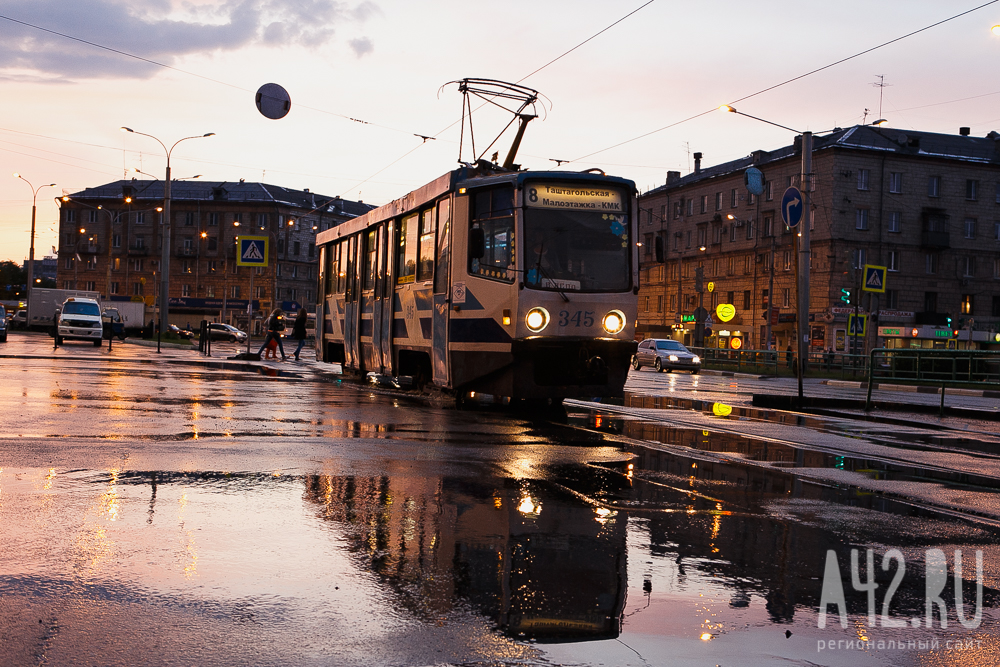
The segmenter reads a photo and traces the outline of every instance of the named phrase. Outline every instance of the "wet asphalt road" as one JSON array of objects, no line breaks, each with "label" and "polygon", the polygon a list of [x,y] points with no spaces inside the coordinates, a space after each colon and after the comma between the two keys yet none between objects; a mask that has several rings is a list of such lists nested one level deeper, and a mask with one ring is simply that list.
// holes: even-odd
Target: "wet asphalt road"
[{"label": "wet asphalt road", "polygon": [[[70,344],[52,354],[45,337],[10,338],[0,370],[0,665],[515,665],[882,665],[998,664],[997,634],[1000,440],[988,424],[876,424],[752,409],[736,381],[633,373],[625,406],[570,403],[564,416],[524,415],[499,410],[459,411],[318,373],[316,363],[268,364],[265,371],[204,362],[188,350],[168,350],[160,357],[134,345],[116,345],[113,353]],[[944,589],[949,627],[913,628],[912,617],[925,617],[925,552],[944,549],[952,577],[955,550],[965,554],[965,615],[975,606],[975,551],[983,551],[983,617],[976,630],[959,625],[952,582]],[[907,627],[868,627],[866,595],[853,592],[849,567],[851,547],[875,552],[878,613],[895,572],[880,570],[883,554],[897,548],[907,568],[891,596],[888,618]],[[828,550],[837,555],[850,616],[842,629],[831,604],[827,627],[817,627]],[[734,407],[727,415],[712,411],[721,398]],[[858,651],[858,640],[884,643]]]}]

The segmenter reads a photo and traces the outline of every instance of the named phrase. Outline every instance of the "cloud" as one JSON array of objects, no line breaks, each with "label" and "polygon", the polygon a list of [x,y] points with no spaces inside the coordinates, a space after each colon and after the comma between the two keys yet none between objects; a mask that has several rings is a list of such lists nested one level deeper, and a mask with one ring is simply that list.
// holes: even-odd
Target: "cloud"
[{"label": "cloud", "polygon": [[[335,26],[351,22],[362,22],[381,11],[368,0],[354,6],[334,0],[212,0],[180,3],[167,0],[133,3],[123,0],[81,0],[70,3],[63,0],[0,0],[0,15],[170,66],[180,57],[191,54],[234,50],[255,45],[278,47],[300,45],[316,48],[334,39]],[[156,65],[0,18],[0,73],[5,76],[33,74],[47,80],[68,80],[92,78],[150,78],[160,69]],[[372,50],[371,40],[351,40],[351,47],[359,57]]]},{"label": "cloud", "polygon": [[357,57],[359,58],[371,53],[374,51],[374,44],[371,39],[365,37],[360,38],[349,40],[349,45]]}]

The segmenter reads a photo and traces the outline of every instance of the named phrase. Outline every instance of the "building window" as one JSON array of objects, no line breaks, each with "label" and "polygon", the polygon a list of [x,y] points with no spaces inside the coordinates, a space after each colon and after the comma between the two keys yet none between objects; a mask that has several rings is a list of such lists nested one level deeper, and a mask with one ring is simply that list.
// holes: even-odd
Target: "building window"
[{"label": "building window", "polygon": [[97,221],[97,211],[95,210],[89,210],[88,213],[88,223],[96,223]]},{"label": "building window", "polygon": [[994,239],[998,241],[1000,241],[1000,222],[994,222]]},{"label": "building window", "polygon": [[870,171],[867,169],[859,169],[857,175],[857,189],[865,191],[869,190],[869,181]]},{"label": "building window", "polygon": [[192,274],[192,264],[191,260],[182,260],[182,273],[187,274]]},{"label": "building window", "polygon": [[208,213],[208,226],[218,226],[219,222],[219,213]]},{"label": "building window", "polygon": [[937,312],[937,292],[925,292],[924,303],[924,311],[934,313],[932,312]]},{"label": "building window", "polygon": [[656,312],[661,313],[659,312],[663,312],[663,296],[661,295],[657,295],[657,305]]},{"label": "building window", "polygon": [[112,248],[121,248],[121,234],[112,234]]},{"label": "building window", "polygon": [[975,277],[975,256],[964,256],[961,260],[961,266],[963,270],[963,277]]},{"label": "building window", "polygon": [[752,259],[752,255],[744,255],[744,274],[750,274],[751,272]]},{"label": "building window", "polygon": [[974,179],[966,179],[966,194],[965,199],[971,201],[977,201],[978,197],[978,189],[979,181]]},{"label": "building window", "polygon": [[215,298],[215,286],[211,284],[210,284],[206,286],[206,297],[209,298]]},{"label": "building window", "polygon": [[773,225],[773,216],[765,215],[763,221],[762,235],[765,237],[770,237],[773,233],[772,229]]},{"label": "building window", "polygon": [[755,195],[752,193],[748,193],[747,199],[747,203],[748,207],[752,207],[755,205],[756,201]]},{"label": "building window", "polygon": [[674,202],[673,217],[675,220],[681,218],[683,203],[682,198],[681,200]]},{"label": "building window", "polygon": [[869,230],[869,209],[858,208],[860,209],[856,209],[856,230]]},{"label": "building window", "polygon": [[737,234],[737,227],[735,220],[730,223],[730,242],[735,242]]},{"label": "building window", "polygon": [[97,260],[96,256],[89,256],[86,260],[85,267],[88,270],[96,270],[97,266]]},{"label": "building window", "polygon": [[693,215],[694,205],[694,199],[686,199],[686,215],[689,216]]},{"label": "building window", "polygon": [[277,241],[277,248],[276,252],[282,255],[285,251],[285,244],[284,239],[279,238]]},{"label": "building window", "polygon": [[264,275],[265,271],[265,267],[261,267],[257,266],[259,267],[254,267],[254,275],[259,276]]},{"label": "building window", "polygon": [[264,213],[257,214],[257,224],[260,229],[266,229],[268,222],[268,215]]},{"label": "building window", "polygon": [[88,291],[96,291],[96,282],[94,281],[87,281],[85,284],[85,289]]},{"label": "building window", "polygon": [[937,255],[932,253],[927,253],[925,261],[925,272],[928,274],[936,274],[937,266]]},{"label": "building window", "polygon": [[782,307],[787,308],[791,307],[791,288],[782,288]]},{"label": "building window", "polygon": [[240,285],[233,285],[231,288],[230,298],[236,298],[236,299],[240,298]]},{"label": "building window", "polygon": [[897,233],[901,233],[901,219],[902,215],[900,211],[893,211],[888,213],[888,232]]},{"label": "building window", "polygon": [[1000,317],[1000,296],[992,296],[992,317]]},{"label": "building window", "polygon": [[898,290],[891,290],[887,289],[884,296],[885,302],[885,307],[889,309],[894,309],[898,308]]},{"label": "building window", "polygon": [[791,251],[787,250],[783,252],[783,270],[787,271],[791,270],[791,266],[792,262],[791,257]]},{"label": "building window", "polygon": [[76,220],[76,211],[68,208],[65,212],[65,222],[73,224]]},{"label": "building window", "polygon": [[209,260],[206,264],[206,272],[210,274],[216,273],[217,269],[217,260]]},{"label": "building window", "polygon": [[852,253],[853,267],[859,270],[863,269],[863,268],[866,263],[866,249],[855,249]]},{"label": "building window", "polygon": [[133,282],[133,296],[143,296],[143,284],[140,282]]},{"label": "building window", "polygon": [[902,172],[890,172],[889,179],[889,193],[902,193]]},{"label": "building window", "polygon": [[731,208],[736,208],[738,205],[738,189],[735,188],[731,190]]},{"label": "building window", "polygon": [[754,238],[754,232],[755,226],[753,221],[749,221],[745,224],[746,230],[746,239],[751,240]]},{"label": "building window", "polygon": [[[670,312],[677,312],[677,294],[670,294],[669,306]],[[658,303],[658,310],[659,308],[659,301]]]},{"label": "building window", "polygon": [[113,270],[118,272],[121,268],[121,258],[116,257],[113,261]]},{"label": "building window", "polygon": [[118,294],[119,292],[119,283],[117,282],[111,282],[110,284],[110,288],[109,290],[110,294]]},{"label": "building window", "polygon": [[993,275],[994,279],[1000,279],[1000,258],[995,258],[994,261]]},{"label": "building window", "polygon": [[276,277],[281,277],[282,275],[282,266],[280,263],[276,263],[275,268],[275,273]]},{"label": "building window", "polygon": [[964,235],[966,239],[976,239],[976,224],[977,222],[975,218],[965,218],[964,223]]},{"label": "building window", "polygon": [[764,191],[766,201],[772,201],[773,199],[772,189],[772,185],[770,181],[766,181],[765,186],[765,193]]},{"label": "building window", "polygon": [[140,273],[143,269],[143,259],[139,258],[133,259],[133,270]]},{"label": "building window", "polygon": [[191,285],[189,284],[183,284],[182,287],[182,296],[185,297],[190,297],[191,295]]},{"label": "building window", "polygon": [[[723,206],[723,196],[721,191],[716,193],[715,198],[715,210],[718,211],[722,210]],[[998,193],[1000,193],[1000,184],[998,184]],[[1000,194],[998,194],[998,202],[1000,202]]]},{"label": "building window", "polygon": [[700,208],[700,213],[704,214],[708,212],[709,197],[710,196],[706,194],[701,197]]},{"label": "building window", "polygon": [[310,258],[314,258],[315,256],[315,243],[309,243],[308,246],[307,257]]},{"label": "building window", "polygon": [[135,224],[140,225],[145,224],[145,214],[142,212],[137,212],[135,215]]},{"label": "building window", "polygon": [[688,230],[686,234],[686,248],[690,248],[691,246],[692,231]]},{"label": "building window", "polygon": [[266,295],[264,286],[257,286],[255,289],[256,292],[255,297],[259,299],[263,299]]},{"label": "building window", "polygon": [[291,278],[297,278],[298,276],[298,265],[293,264],[291,267]]},{"label": "building window", "polygon": [[300,241],[294,241],[293,246],[293,253],[295,256],[299,256],[301,248],[300,247]]},{"label": "building window", "polygon": [[184,226],[194,226],[195,220],[195,212],[185,212]]},{"label": "building window", "polygon": [[701,225],[698,229],[698,240],[699,248],[702,248],[707,245],[707,227]]},{"label": "building window", "polygon": [[961,313],[965,315],[972,315],[974,312],[974,308],[973,295],[969,294],[966,294],[961,296]]},{"label": "building window", "polygon": [[928,180],[928,196],[934,198],[940,197],[941,180],[941,176],[930,176]]},{"label": "building window", "polygon": [[744,290],[743,295],[743,310],[751,310],[751,290]]},{"label": "building window", "polygon": [[212,252],[217,252],[218,248],[218,240],[216,236],[212,236],[207,238],[207,251]]},{"label": "building window", "polygon": [[900,252],[895,250],[890,250],[888,254],[888,271],[899,271],[899,266]]}]

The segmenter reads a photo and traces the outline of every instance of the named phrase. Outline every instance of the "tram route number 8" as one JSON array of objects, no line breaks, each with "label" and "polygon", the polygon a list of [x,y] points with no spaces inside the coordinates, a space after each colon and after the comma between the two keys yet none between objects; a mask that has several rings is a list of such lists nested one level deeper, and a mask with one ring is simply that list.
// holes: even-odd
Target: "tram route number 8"
[{"label": "tram route number 8", "polygon": [[572,315],[566,310],[562,310],[559,314],[558,326],[563,327],[567,327],[571,324],[575,327],[593,327],[595,311],[577,311]]},{"label": "tram route number 8", "polygon": [[537,189],[533,188],[529,188],[529,201],[533,203],[537,203],[538,199]]}]

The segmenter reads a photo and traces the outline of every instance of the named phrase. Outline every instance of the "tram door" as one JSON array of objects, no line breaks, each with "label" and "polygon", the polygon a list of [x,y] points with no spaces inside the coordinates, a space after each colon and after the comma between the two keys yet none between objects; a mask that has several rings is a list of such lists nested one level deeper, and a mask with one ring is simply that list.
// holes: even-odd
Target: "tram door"
[{"label": "tram door", "polygon": [[434,383],[440,386],[450,386],[448,368],[448,343],[451,285],[450,275],[451,263],[451,227],[450,198],[445,198],[437,203],[437,236],[433,297],[433,328],[432,370]]},{"label": "tram door", "polygon": [[391,345],[392,310],[392,301],[390,297],[392,293],[390,279],[387,270],[388,240],[391,236],[392,230],[392,222],[379,225],[377,233],[375,265],[375,280],[372,319],[373,323],[372,343],[378,372],[391,373],[392,360]]},{"label": "tram door", "polygon": [[363,364],[359,341],[360,302],[359,283],[360,278],[357,259],[359,235],[349,237],[347,246],[346,271],[347,279],[345,293],[345,308],[344,331],[345,360],[348,367],[363,370]]},{"label": "tram door", "polygon": [[397,227],[394,221],[389,221],[382,226],[383,231],[380,245],[379,272],[381,283],[377,291],[379,297],[376,303],[376,311],[381,319],[382,324],[380,337],[376,344],[380,347],[383,363],[383,372],[387,374],[394,374],[393,365],[392,335],[393,323],[393,301],[395,293],[395,281],[393,256],[395,231]]}]

